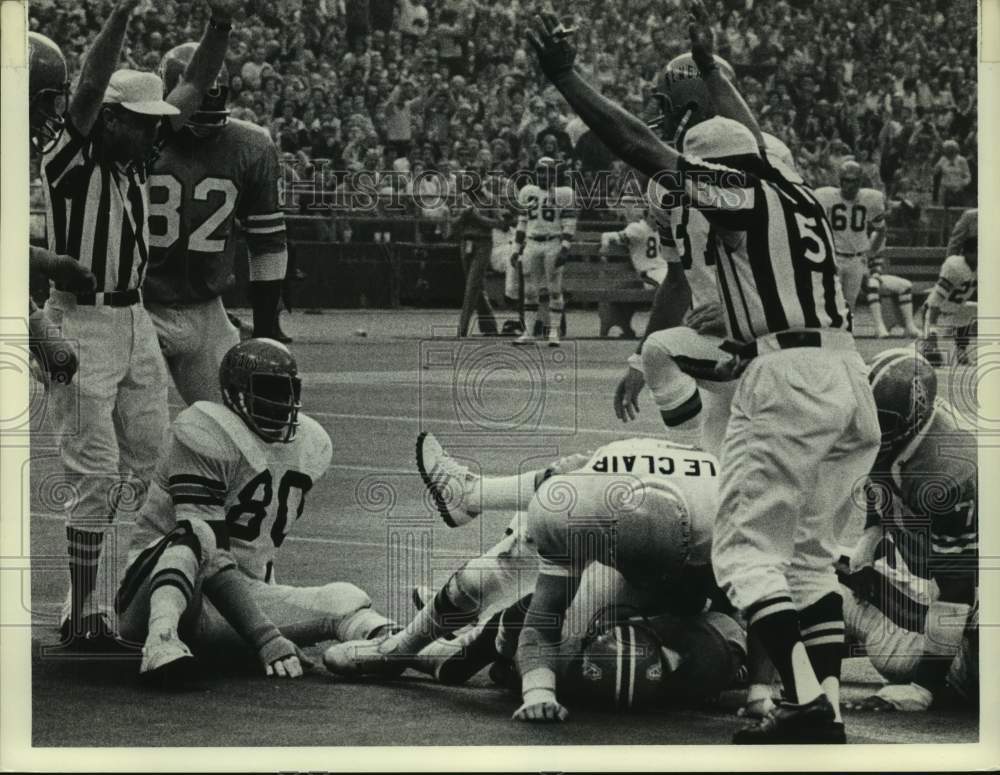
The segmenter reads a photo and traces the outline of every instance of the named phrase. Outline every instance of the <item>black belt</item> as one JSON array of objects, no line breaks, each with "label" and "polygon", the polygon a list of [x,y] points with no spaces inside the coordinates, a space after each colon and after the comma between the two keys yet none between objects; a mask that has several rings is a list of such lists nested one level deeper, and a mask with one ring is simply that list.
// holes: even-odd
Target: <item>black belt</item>
[{"label": "black belt", "polygon": [[842,257],[858,257],[866,255],[866,251],[850,252],[836,251],[836,255]]},{"label": "black belt", "polygon": [[[787,331],[775,334],[774,338],[778,346],[782,349],[805,348],[803,347],[818,348],[822,347],[822,338],[819,332],[811,331]],[[758,356],[758,345],[756,341],[741,343],[730,341],[725,341],[720,345],[720,349],[735,355],[745,360],[750,360]]]},{"label": "black belt", "polygon": [[123,307],[130,306],[138,303],[142,300],[139,289],[130,289],[132,290],[82,294],[76,296],[76,304],[82,306],[100,306]]},{"label": "black belt", "polygon": [[551,241],[549,240],[559,239],[562,235],[551,235],[549,236],[532,236],[528,237],[533,241],[540,242]]}]

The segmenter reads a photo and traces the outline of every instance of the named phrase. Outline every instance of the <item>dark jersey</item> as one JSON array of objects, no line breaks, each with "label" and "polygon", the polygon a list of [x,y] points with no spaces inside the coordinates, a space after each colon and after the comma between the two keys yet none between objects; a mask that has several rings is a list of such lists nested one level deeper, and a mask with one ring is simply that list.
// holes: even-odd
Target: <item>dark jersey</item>
[{"label": "dark jersey", "polygon": [[234,285],[234,223],[238,219],[243,227],[251,257],[285,252],[285,221],[278,204],[279,163],[276,149],[267,131],[249,122],[232,119],[212,138],[197,138],[185,131],[171,133],[165,139],[149,180],[150,261],[143,290],[148,301],[164,304],[206,301],[221,295]]},{"label": "dark jersey", "polygon": [[975,588],[978,558],[978,495],[977,480],[978,458],[976,435],[972,429],[966,426],[947,402],[938,399],[931,421],[900,455],[888,471],[873,471],[869,484],[869,523],[880,523],[901,535],[896,544],[910,570],[919,577],[934,580],[942,591],[960,589],[965,602],[971,604]]}]

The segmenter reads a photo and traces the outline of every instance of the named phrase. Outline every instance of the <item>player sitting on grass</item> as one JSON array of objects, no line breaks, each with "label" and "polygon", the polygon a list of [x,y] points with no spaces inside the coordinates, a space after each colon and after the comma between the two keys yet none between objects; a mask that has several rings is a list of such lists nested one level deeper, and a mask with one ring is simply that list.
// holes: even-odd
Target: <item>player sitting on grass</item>
[{"label": "player sitting on grass", "polygon": [[369,595],[350,583],[335,582],[309,588],[277,584],[274,571],[275,554],[304,510],[306,495],[329,466],[332,446],[328,434],[318,423],[300,412],[300,383],[296,361],[285,346],[270,339],[251,339],[229,349],[220,368],[220,384],[224,405],[200,400],[180,413],[171,426],[157,474],[133,531],[129,562],[116,602],[122,638],[144,644],[142,675],[184,674],[195,650],[226,650],[241,635],[254,646],[270,673],[296,675],[302,672],[292,642],[303,646],[334,638],[345,640],[372,637],[391,628],[389,620],[371,608]]},{"label": "player sitting on grass", "polygon": [[[502,542],[455,573],[402,632],[383,639],[333,645],[324,656],[325,665],[338,675],[395,677],[408,667],[424,670],[449,683],[459,683],[499,657],[514,655],[523,614],[538,616],[538,605],[552,606],[551,588],[558,585],[565,593],[564,606],[554,605],[552,624],[562,633],[562,618],[576,592],[565,645],[556,660],[578,684],[589,654],[596,660],[608,641],[586,636],[597,612],[613,624],[625,605],[651,616],[662,613],[656,642],[670,647],[657,680],[676,687],[706,666],[695,658],[676,680],[665,680],[688,659],[673,655],[696,653],[687,646],[698,632],[718,633],[715,638],[739,643],[739,626],[700,618],[709,596],[717,592],[707,560],[717,499],[717,462],[712,455],[656,439],[633,439],[608,445],[596,452],[561,459],[547,469],[505,477],[477,476],[448,455],[431,434],[420,434],[417,451],[418,467],[440,512],[449,526],[464,524],[493,508],[527,510],[527,519],[515,519]],[[560,541],[577,532],[591,539],[597,553],[579,556],[558,571]],[[742,658],[711,668],[728,686]],[[503,605],[506,609],[451,640],[436,641],[484,619]],[[743,651],[728,647],[711,652],[731,656]],[[492,641],[498,624],[502,624],[496,647]],[[540,577],[538,550],[543,549],[542,573]],[[643,669],[653,669],[658,662],[654,660]],[[542,578],[547,571],[556,581]],[[718,693],[714,684],[705,691]],[[524,680],[537,680],[538,672]]]},{"label": "player sitting on grass", "polygon": [[946,401],[937,398],[937,380],[933,366],[910,347],[883,351],[871,361],[871,381],[882,432],[882,448],[867,486],[868,515],[864,534],[854,550],[848,567],[840,569],[841,580],[853,594],[844,592],[844,618],[847,635],[863,645],[874,667],[891,683],[860,704],[862,709],[914,711],[926,710],[946,695],[956,693],[972,705],[978,701],[978,675],[977,600],[978,596],[977,443],[975,432]]}]

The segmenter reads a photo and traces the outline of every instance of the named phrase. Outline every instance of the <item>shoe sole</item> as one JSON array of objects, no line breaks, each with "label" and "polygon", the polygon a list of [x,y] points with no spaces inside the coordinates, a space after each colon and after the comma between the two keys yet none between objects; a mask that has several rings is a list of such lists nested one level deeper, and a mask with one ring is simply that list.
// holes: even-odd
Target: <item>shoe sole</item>
[{"label": "shoe sole", "polygon": [[172,692],[179,692],[188,691],[197,688],[197,678],[196,661],[193,656],[183,656],[153,670],[139,674],[140,683],[147,687],[161,691]]},{"label": "shoe sole", "polygon": [[425,486],[431,494],[441,518],[448,527],[455,528],[459,526],[452,516],[444,499],[430,478],[424,462],[424,443],[429,434],[428,432],[420,432],[417,439],[415,452],[417,467]]}]

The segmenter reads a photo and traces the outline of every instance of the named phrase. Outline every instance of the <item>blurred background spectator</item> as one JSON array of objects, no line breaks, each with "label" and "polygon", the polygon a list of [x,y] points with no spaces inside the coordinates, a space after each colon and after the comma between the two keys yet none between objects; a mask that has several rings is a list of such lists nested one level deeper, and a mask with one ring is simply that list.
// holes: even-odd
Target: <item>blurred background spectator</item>
[{"label": "blurred background spectator", "polygon": [[[347,171],[403,169],[393,162],[405,158],[411,189],[420,172],[446,173],[438,182],[415,184],[438,193],[454,189],[454,173],[470,169],[505,176],[547,154],[566,160],[589,175],[601,170],[626,172],[588,132],[541,75],[525,50],[524,22],[543,5],[538,0],[258,0],[255,14],[236,28],[227,60],[233,115],[268,128],[282,152],[289,187],[315,157],[325,160],[323,177],[333,183]],[[822,3],[708,0],[717,23],[718,52],[735,64],[739,85],[765,128],[787,142],[811,185],[835,183],[838,162],[852,156],[862,164],[868,183],[916,208],[936,202],[953,208],[976,202],[976,5],[970,0],[826,0]],[[687,49],[686,12],[681,0],[581,0],[560,6],[577,27],[578,67],[609,97],[650,118],[655,112],[656,79],[667,60]],[[123,52],[123,65],[154,70],[166,49],[199,37],[207,19],[203,3],[190,0],[149,0],[139,7]],[[72,72],[114,3],[98,0],[71,6],[58,0],[33,0],[30,24],[61,43]]]}]

